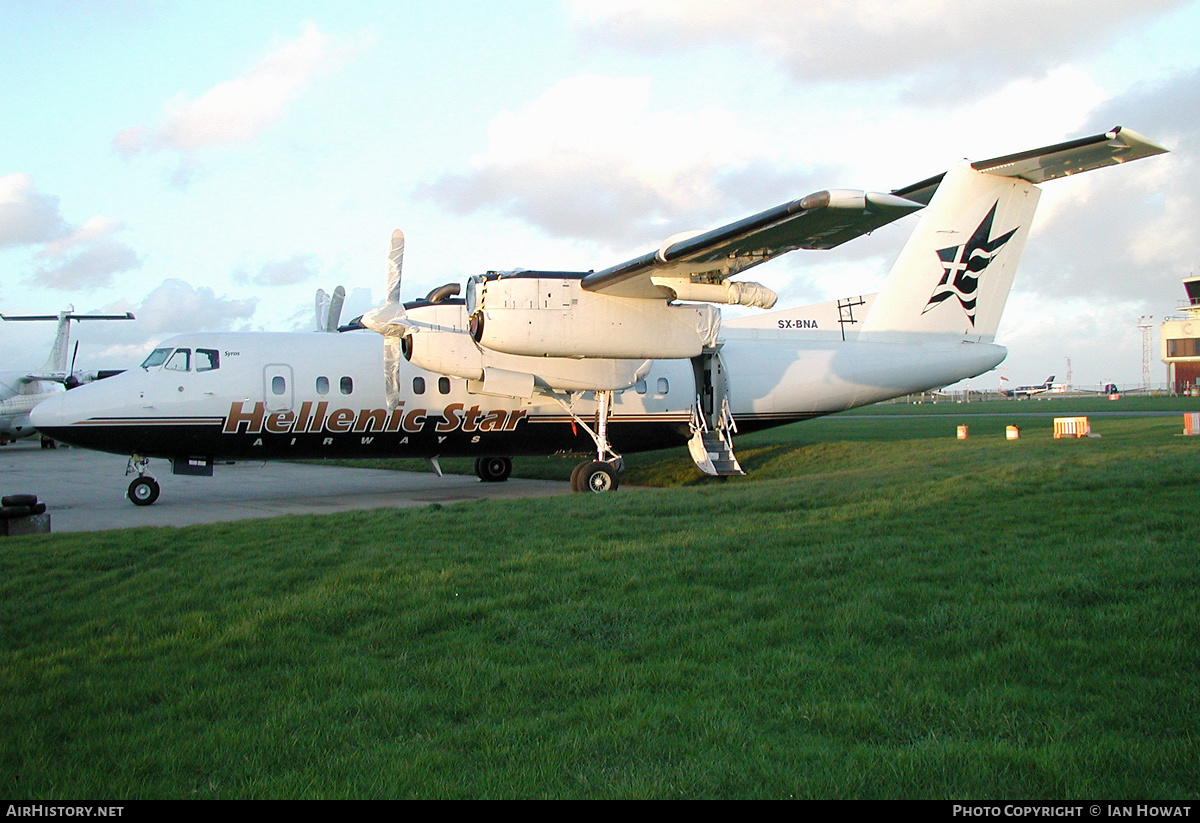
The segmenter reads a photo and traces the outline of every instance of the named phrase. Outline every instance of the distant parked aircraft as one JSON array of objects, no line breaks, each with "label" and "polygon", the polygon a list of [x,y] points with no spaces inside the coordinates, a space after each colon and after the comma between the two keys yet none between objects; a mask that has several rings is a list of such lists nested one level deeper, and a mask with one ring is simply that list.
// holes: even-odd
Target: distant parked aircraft
[{"label": "distant parked aircraft", "polygon": [[[1043,393],[1055,391],[1063,391],[1065,387],[1054,384],[1055,375],[1050,375],[1043,384],[1022,386],[1009,390],[1000,389],[1001,396],[1012,397],[1018,399],[1026,398]],[[1007,379],[1002,377],[1003,380]]]},{"label": "distant parked aircraft", "polygon": [[[70,320],[117,320],[134,319],[133,314],[109,315],[87,315],[75,314],[73,308],[55,315],[0,315],[0,319],[7,321],[58,321],[56,337],[47,361],[39,372],[6,371],[0,373],[0,445],[35,434],[35,429],[30,421],[30,413],[36,405],[53,395],[81,384],[116,372],[75,372],[73,360],[68,364]],[[43,447],[49,446],[52,442],[43,438]]]}]

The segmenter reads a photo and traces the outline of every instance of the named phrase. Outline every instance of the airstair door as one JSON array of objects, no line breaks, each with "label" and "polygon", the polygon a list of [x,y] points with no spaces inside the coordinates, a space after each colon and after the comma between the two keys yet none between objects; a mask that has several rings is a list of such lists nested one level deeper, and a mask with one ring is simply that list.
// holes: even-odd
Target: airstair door
[{"label": "airstair door", "polygon": [[692,437],[689,443],[689,451],[698,468],[706,474],[717,476],[744,475],[733,451],[732,435],[737,429],[730,410],[728,380],[718,349],[707,350],[692,360],[695,381],[696,393],[692,415]]}]

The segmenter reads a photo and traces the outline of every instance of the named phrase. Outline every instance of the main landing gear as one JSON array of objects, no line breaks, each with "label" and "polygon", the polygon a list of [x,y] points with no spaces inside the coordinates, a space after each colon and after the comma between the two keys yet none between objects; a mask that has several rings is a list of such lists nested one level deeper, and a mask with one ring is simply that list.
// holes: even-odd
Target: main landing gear
[{"label": "main landing gear", "polygon": [[161,489],[159,483],[151,476],[145,474],[149,460],[137,454],[130,457],[126,471],[126,475],[136,472],[139,476],[129,484],[127,495],[131,502],[139,506],[147,506],[152,504],[158,499]]},{"label": "main landing gear", "polygon": [[577,465],[571,473],[571,487],[574,492],[591,492],[596,493],[616,490],[619,484],[618,477],[618,469],[614,464],[603,461],[586,461]]},{"label": "main landing gear", "polygon": [[510,458],[496,457],[477,458],[475,465],[475,471],[480,480],[484,482],[502,482],[508,479],[512,470],[512,462]]},{"label": "main landing gear", "polygon": [[598,459],[586,461],[577,465],[571,473],[571,491],[596,493],[614,491],[619,487],[618,474],[623,468],[623,459],[612,447],[607,438],[608,421],[611,414],[612,391],[596,391],[595,396],[597,401],[596,424],[595,430],[574,412],[573,402],[567,403],[555,395],[555,398],[572,419],[577,424],[594,440]]}]

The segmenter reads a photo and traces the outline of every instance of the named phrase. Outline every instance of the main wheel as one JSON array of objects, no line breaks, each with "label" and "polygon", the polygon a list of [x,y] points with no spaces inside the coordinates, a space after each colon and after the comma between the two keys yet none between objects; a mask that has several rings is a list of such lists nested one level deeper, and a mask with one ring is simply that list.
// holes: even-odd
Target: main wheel
[{"label": "main wheel", "polygon": [[597,493],[615,491],[618,487],[618,478],[615,469],[607,463],[600,461],[595,461],[582,464],[572,474],[572,488],[577,491]]},{"label": "main wheel", "polygon": [[147,506],[153,504],[158,498],[161,490],[159,485],[153,477],[143,476],[132,481],[128,488],[127,497],[137,506]]},{"label": "main wheel", "polygon": [[580,481],[580,475],[584,469],[591,464],[586,461],[578,464],[574,467],[570,476],[570,487],[573,492],[578,492],[583,491]]},{"label": "main wheel", "polygon": [[510,458],[494,457],[478,458],[475,464],[475,470],[478,477],[485,482],[503,482],[510,476],[512,468],[512,462]]}]

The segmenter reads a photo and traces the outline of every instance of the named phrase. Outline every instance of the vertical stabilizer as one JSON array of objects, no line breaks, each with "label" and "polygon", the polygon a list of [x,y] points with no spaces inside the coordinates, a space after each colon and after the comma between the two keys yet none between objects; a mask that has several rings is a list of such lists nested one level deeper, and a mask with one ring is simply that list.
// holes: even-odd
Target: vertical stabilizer
[{"label": "vertical stabilizer", "polygon": [[55,339],[48,358],[41,372],[58,374],[67,372],[69,368],[69,332],[71,320],[130,320],[135,319],[131,312],[118,315],[81,315],[75,313],[72,305],[68,310],[57,315],[0,315],[0,319],[7,321],[57,321],[58,325]]},{"label": "vertical stabilizer", "polygon": [[72,309],[58,314],[57,319],[57,328],[54,342],[47,360],[41,369],[45,372],[66,372],[68,369],[70,322],[74,315]]},{"label": "vertical stabilizer", "polygon": [[863,326],[863,334],[878,337],[908,336],[912,334],[945,336],[983,342],[993,341],[1041,192],[1027,180],[979,172],[965,162],[947,172],[893,268]]}]

